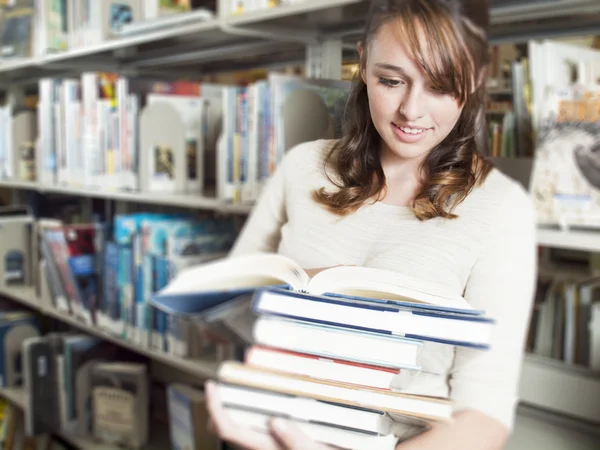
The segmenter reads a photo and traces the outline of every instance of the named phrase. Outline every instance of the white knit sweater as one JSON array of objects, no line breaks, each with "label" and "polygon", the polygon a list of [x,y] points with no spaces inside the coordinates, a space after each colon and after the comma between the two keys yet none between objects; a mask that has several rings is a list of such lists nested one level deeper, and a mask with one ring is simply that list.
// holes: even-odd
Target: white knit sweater
[{"label": "white knit sweater", "polygon": [[[331,186],[323,171],[323,157],[328,141],[317,141],[299,145],[289,151],[261,196],[232,251],[233,255],[258,251],[277,252],[292,258],[304,268],[318,268],[339,265],[357,265],[394,270],[418,277],[424,282],[460,293],[474,308],[483,310],[497,321],[490,351],[483,351],[426,342],[421,352],[422,371],[407,377],[398,376],[395,385],[407,392],[451,397],[458,409],[468,408],[478,410],[496,419],[512,430],[524,344],[534,294],[537,262],[536,257],[535,214],[529,196],[521,186],[494,168],[482,186],[475,188],[456,210],[459,219],[435,219],[423,222],[415,218],[410,208],[377,203],[366,205],[350,216],[341,218],[330,213],[311,199],[312,190]],[[407,428],[397,430],[400,435],[415,432]]]}]

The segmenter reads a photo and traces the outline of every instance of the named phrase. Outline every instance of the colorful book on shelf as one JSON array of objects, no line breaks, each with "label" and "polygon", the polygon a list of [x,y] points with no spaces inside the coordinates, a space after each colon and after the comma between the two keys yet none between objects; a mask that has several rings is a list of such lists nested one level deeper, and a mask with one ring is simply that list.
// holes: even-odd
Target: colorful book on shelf
[{"label": "colorful book on shelf", "polygon": [[425,284],[406,274],[385,270],[364,267],[342,266],[325,269],[311,278],[295,261],[283,255],[267,253],[252,254],[227,258],[183,269],[167,286],[156,293],[151,300],[154,306],[169,313],[185,315],[197,315],[208,309],[241,296],[251,294],[262,288],[278,288],[280,293],[287,291],[315,298],[327,299],[332,302],[337,300],[358,305],[365,303],[383,308],[393,308],[401,311],[418,310],[423,313],[452,315],[463,318],[483,316],[483,311],[476,310],[461,296],[430,284]]},{"label": "colorful book on shelf", "polygon": [[41,247],[42,253],[47,262],[51,273],[58,277],[64,293],[65,293],[66,305],[57,304],[56,307],[60,310],[67,311],[71,314],[79,314],[81,307],[83,297],[79,286],[69,264],[70,256],[68,245],[62,228],[58,227],[54,228],[49,228],[41,231]]}]

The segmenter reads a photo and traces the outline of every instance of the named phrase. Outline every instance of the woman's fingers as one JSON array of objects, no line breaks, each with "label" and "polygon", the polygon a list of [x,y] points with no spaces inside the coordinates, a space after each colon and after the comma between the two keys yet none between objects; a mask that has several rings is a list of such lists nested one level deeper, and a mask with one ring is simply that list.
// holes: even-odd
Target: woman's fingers
[{"label": "woman's fingers", "polygon": [[209,427],[212,427],[213,432],[223,440],[247,450],[283,450],[271,435],[257,431],[238,425],[231,420],[222,405],[218,391],[218,387],[214,383],[209,381],[205,384],[206,402],[207,409],[210,416]]}]

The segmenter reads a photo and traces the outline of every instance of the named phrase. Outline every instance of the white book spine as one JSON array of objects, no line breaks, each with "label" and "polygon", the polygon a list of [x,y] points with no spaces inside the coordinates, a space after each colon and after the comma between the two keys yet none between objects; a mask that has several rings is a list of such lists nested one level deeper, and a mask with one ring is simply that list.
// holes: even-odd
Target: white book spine
[{"label": "white book spine", "polygon": [[56,163],[56,180],[58,184],[65,185],[67,181],[67,174],[65,162],[65,136],[63,124],[64,122],[64,102],[62,98],[62,94],[63,86],[60,86],[61,98],[53,104],[54,116],[54,133],[55,141]]},{"label": "white book spine", "polygon": [[99,151],[99,129],[98,106],[99,101],[97,92],[99,80],[97,73],[89,72],[81,75],[83,120],[82,121],[82,145],[83,185],[90,187],[94,187],[97,182],[97,175],[94,161]]},{"label": "white book spine", "polygon": [[232,108],[232,97],[235,97],[234,92],[232,87],[224,87],[222,99],[223,103],[222,109],[223,111],[223,118],[222,131],[217,150],[217,164],[218,174],[217,178],[218,190],[218,196],[220,200],[228,202],[233,200],[234,196],[233,169],[233,139],[234,129],[232,129],[232,125],[235,121],[236,108]]},{"label": "white book spine", "polygon": [[129,87],[128,79],[125,77],[120,77],[117,82],[116,87],[117,103],[118,125],[118,145],[114,150],[119,152],[119,158],[121,165],[119,175],[120,178],[119,183],[120,187],[128,190],[135,189],[135,175],[133,172],[133,166],[134,150],[131,138],[132,130],[135,125],[134,117],[131,114],[131,97],[128,93]]},{"label": "white book spine", "polygon": [[11,179],[15,179],[15,165],[16,155],[14,154],[13,147],[12,119],[13,115],[13,106],[8,104],[5,108],[5,113],[4,132],[6,137],[5,144],[5,157],[6,165],[5,163],[6,178]]},{"label": "white book spine", "polygon": [[126,100],[127,102],[127,128],[121,128],[126,133],[127,147],[129,152],[127,156],[121,156],[125,159],[126,169],[124,172],[124,181],[123,185],[125,189],[139,190],[139,165],[138,161],[139,155],[139,129],[138,125],[139,101],[137,95],[129,95]]},{"label": "white book spine", "polygon": [[38,123],[38,144],[36,154],[36,172],[38,182],[43,185],[51,185],[55,183],[54,175],[55,167],[55,149],[54,126],[54,90],[55,80],[48,78],[40,79],[39,86],[40,99],[38,105],[37,119]]}]

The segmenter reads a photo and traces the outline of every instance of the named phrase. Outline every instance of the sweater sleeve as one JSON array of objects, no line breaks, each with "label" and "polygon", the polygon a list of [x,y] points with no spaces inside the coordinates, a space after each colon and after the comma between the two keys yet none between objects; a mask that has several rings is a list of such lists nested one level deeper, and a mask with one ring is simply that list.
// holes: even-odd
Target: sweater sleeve
[{"label": "sweater sleeve", "polygon": [[266,184],[237,239],[231,251],[229,256],[260,252],[276,252],[278,247],[281,236],[280,229],[287,220],[286,209],[286,197],[285,190],[286,168],[289,164],[287,155],[286,156]]},{"label": "sweater sleeve", "polygon": [[535,290],[537,271],[537,253],[535,211],[529,197],[519,186],[511,192],[506,192],[503,201],[504,205],[498,209],[483,251],[473,267],[465,289],[465,298],[474,308],[485,310],[486,315],[496,320],[489,351],[457,347],[453,367],[450,376],[450,396],[454,401],[456,410],[469,409],[480,411],[502,423],[512,432],[524,348]]}]

